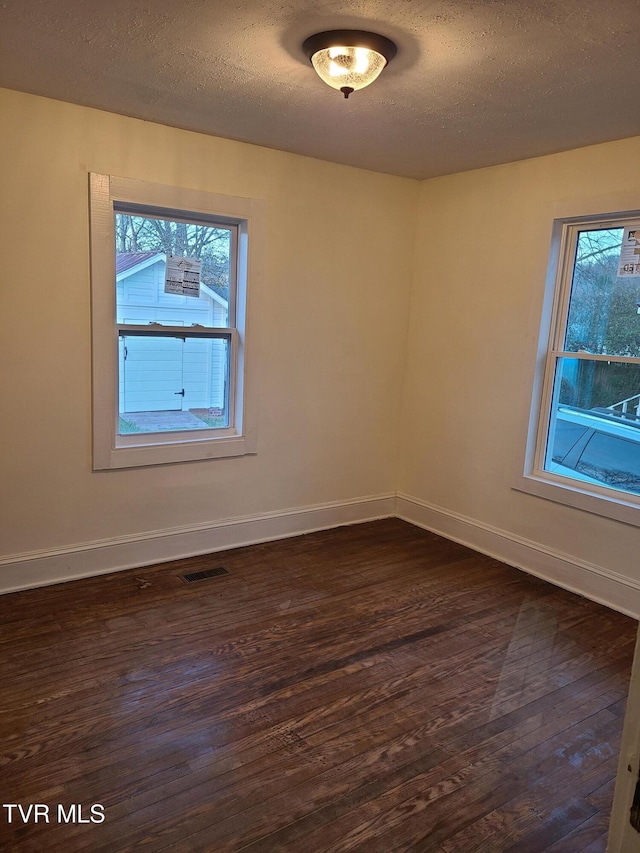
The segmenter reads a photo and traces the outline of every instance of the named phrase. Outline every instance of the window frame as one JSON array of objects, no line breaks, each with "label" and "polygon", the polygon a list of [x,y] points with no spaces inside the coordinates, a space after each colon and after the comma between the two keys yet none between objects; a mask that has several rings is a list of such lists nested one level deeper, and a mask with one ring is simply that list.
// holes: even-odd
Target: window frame
[{"label": "window frame", "polygon": [[554,220],[536,368],[524,461],[520,463],[514,486],[518,490],[631,525],[640,526],[640,497],[630,493],[573,478],[545,470],[549,433],[552,428],[551,417],[556,391],[556,372],[558,359],[565,358],[593,361],[640,364],[640,358],[565,351],[564,347],[569,311],[577,244],[580,231],[624,227],[640,220],[640,210],[632,210],[623,212],[565,217]]},{"label": "window frame", "polygon": [[[256,384],[247,333],[249,322],[249,290],[255,290],[262,263],[264,232],[264,209],[261,201],[217,194],[90,172],[90,234],[91,254],[93,461],[93,470],[134,467],[255,454],[257,447],[257,409]],[[163,326],[153,329],[143,325],[121,323],[117,320],[115,259],[115,212],[230,227],[234,233],[228,326],[223,328]],[[119,430],[119,389],[118,340],[123,331],[138,336],[205,338],[223,338],[229,341],[229,426],[206,429],[120,435]]]}]

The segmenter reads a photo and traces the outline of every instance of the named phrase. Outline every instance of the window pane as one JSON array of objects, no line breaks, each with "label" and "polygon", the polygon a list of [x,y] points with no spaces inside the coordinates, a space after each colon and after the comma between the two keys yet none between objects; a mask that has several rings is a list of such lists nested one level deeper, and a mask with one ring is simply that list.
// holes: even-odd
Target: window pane
[{"label": "window pane", "polygon": [[640,428],[636,427],[637,434],[627,438],[596,432],[587,444],[576,466],[576,470],[612,487],[640,495]]},{"label": "window pane", "polygon": [[585,351],[590,353],[626,356],[640,356],[640,317],[637,312],[637,304],[640,300],[640,277],[618,277],[617,272],[623,232],[622,228],[583,230],[579,234],[573,273],[568,320],[564,346],[565,350],[571,352]]},{"label": "window pane", "polygon": [[586,433],[588,429],[586,425],[573,422],[564,416],[556,419],[554,438],[552,449],[552,459],[557,462],[561,462],[569,452]]},{"label": "window pane", "polygon": [[127,334],[119,338],[119,434],[222,428],[229,426],[228,399],[229,369],[229,341],[225,339],[160,337],[146,337]]},{"label": "window pane", "polygon": [[632,418],[638,417],[638,401],[640,394],[640,364],[617,363],[584,359],[559,358],[556,376],[556,395],[558,404],[578,407],[584,409],[599,409],[612,410],[604,413]]},{"label": "window pane", "polygon": [[554,397],[555,401],[550,424],[545,467],[547,471],[583,481],[591,481],[636,494],[640,493],[640,365],[612,363],[579,359],[558,359]]},{"label": "window pane", "polygon": [[185,326],[196,325],[219,328],[229,326],[228,310],[230,285],[230,263],[232,248],[232,229],[115,212],[117,319],[119,323],[141,324],[156,323]]}]

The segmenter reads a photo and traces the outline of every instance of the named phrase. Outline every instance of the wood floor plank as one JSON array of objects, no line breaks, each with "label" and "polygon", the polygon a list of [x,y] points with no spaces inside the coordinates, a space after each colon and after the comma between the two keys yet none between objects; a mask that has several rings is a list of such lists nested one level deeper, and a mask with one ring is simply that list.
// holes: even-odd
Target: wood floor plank
[{"label": "wood floor plank", "polygon": [[[0,597],[0,794],[3,802],[104,805],[103,824],[8,824],[0,814],[0,847],[21,853],[125,853],[132,850],[218,853],[408,850],[453,853],[477,849],[490,853],[595,852],[605,839],[636,628],[633,620],[404,522],[390,519]],[[230,574],[199,584],[185,585],[179,575],[224,564]]]},{"label": "wood floor plank", "polygon": [[[460,818],[461,808],[469,810],[474,794],[469,782],[476,785],[482,782],[481,790],[500,788],[501,795],[508,800],[522,780],[511,768],[527,767],[526,785],[533,781],[533,771],[540,763],[541,751],[532,751],[541,741],[547,753],[556,761],[555,753],[573,740],[567,740],[566,728],[575,716],[576,708],[568,706],[564,714],[542,729],[534,728],[512,742],[510,729],[490,744],[486,742],[464,752],[458,752],[448,757],[438,756],[439,760],[429,768],[426,762],[418,760],[410,767],[401,767],[397,773],[381,778],[344,797],[342,803],[342,822],[337,820],[337,803],[327,809],[331,814],[331,826],[321,826],[314,835],[303,836],[298,830],[299,845],[294,842],[293,833],[284,831],[277,840],[283,849],[294,851],[313,848],[316,843],[326,844],[335,836],[338,844],[349,849],[371,844],[374,837],[391,832],[396,840],[408,814],[414,815],[430,810],[435,818],[438,814],[437,801],[449,798],[457,792],[460,803],[446,805]],[[313,812],[312,819],[315,825],[319,824],[320,812]],[[489,802],[485,800],[477,805],[480,813]],[[606,712],[600,716],[608,723],[612,718]],[[304,824],[301,820],[295,829],[300,830]],[[544,769],[537,771],[538,775],[548,768],[549,761]],[[270,849],[257,845],[255,849]],[[548,737],[558,731],[554,738]],[[355,824],[356,829],[348,831]]]},{"label": "wood floor plank", "polygon": [[580,824],[570,832],[565,834],[559,839],[548,846],[548,853],[582,853],[590,845],[600,840],[607,833],[608,827],[607,813],[599,810],[594,816]]}]

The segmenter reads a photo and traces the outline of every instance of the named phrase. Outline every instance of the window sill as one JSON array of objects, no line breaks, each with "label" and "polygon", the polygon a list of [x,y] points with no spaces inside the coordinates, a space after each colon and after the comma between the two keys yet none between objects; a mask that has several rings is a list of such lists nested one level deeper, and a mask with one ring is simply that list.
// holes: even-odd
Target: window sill
[{"label": "window sill", "polygon": [[233,436],[195,439],[190,437],[170,442],[115,447],[106,452],[95,452],[94,470],[102,470],[119,469],[222,458],[229,458],[255,454],[257,443],[254,436]]},{"label": "window sill", "polygon": [[587,491],[574,480],[546,473],[545,474],[531,473],[517,477],[513,488],[518,491],[532,495],[626,524],[640,527],[640,501],[636,502],[623,493],[595,486]]}]

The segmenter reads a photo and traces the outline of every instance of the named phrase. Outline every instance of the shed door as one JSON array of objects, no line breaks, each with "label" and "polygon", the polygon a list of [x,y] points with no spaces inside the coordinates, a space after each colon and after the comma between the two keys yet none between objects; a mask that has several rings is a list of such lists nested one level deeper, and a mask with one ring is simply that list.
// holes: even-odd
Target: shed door
[{"label": "shed door", "polygon": [[163,338],[127,336],[120,341],[121,386],[121,401],[123,401],[123,412],[142,412],[182,410],[184,397],[183,372],[183,356],[184,344],[182,339],[169,337]]}]

